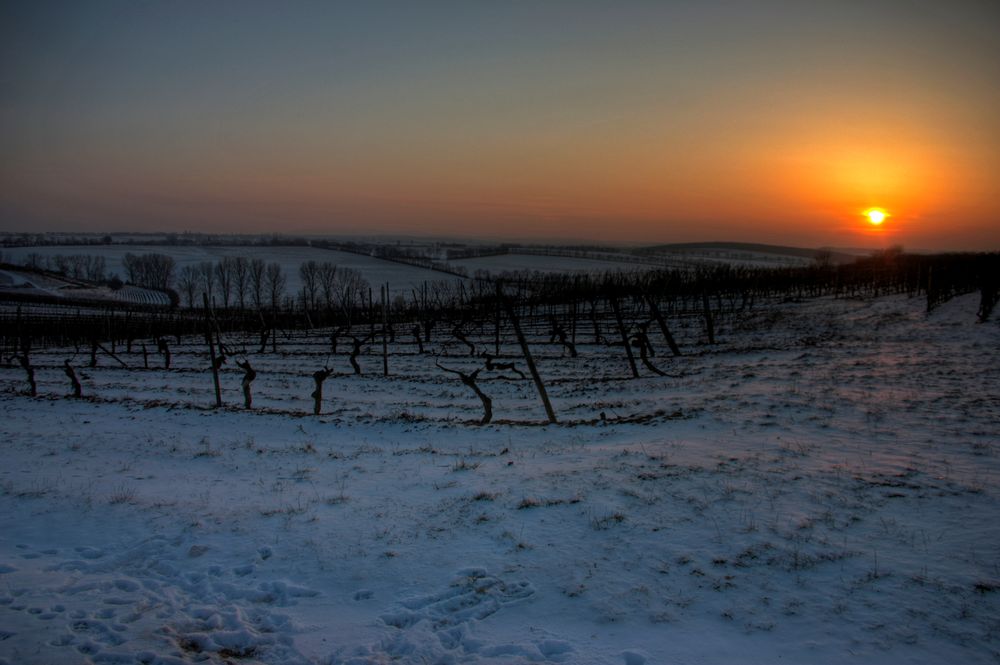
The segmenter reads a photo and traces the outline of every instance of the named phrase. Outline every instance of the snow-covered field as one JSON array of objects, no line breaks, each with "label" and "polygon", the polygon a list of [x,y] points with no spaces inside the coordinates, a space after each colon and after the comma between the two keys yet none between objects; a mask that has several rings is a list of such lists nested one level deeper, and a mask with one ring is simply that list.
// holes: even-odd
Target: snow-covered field
[{"label": "snow-covered field", "polygon": [[62,255],[84,254],[105,257],[108,273],[126,279],[122,259],[128,253],[136,254],[155,253],[170,255],[175,261],[177,273],[187,265],[197,265],[203,262],[217,262],[223,258],[241,256],[279,263],[287,279],[286,292],[291,295],[298,292],[302,285],[299,273],[299,266],[306,261],[329,262],[359,271],[377,292],[380,284],[389,283],[391,292],[409,295],[412,289],[420,287],[424,282],[461,281],[461,278],[445,273],[347,252],[300,246],[181,246],[159,245],[84,245],[80,246],[47,246],[6,248],[3,253],[14,263],[22,263],[31,253],[47,257]]},{"label": "snow-covered field", "polygon": [[[744,319],[721,320],[717,346],[706,346],[696,321],[673,321],[686,356],[653,358],[668,375],[631,379],[621,348],[583,344],[573,360],[537,334],[532,341],[561,424],[547,426],[531,385],[508,372],[480,373],[480,387],[493,397],[496,423],[480,428],[477,397],[433,362],[456,368],[480,366],[454,342],[431,344],[436,356],[421,356],[400,332],[385,379],[378,355],[362,356],[363,376],[350,375],[347,361],[303,340],[284,342],[278,353],[247,356],[258,372],[253,413],[238,408],[240,371],[228,364],[222,378],[227,408],[214,411],[207,361],[194,339],[175,347],[174,369],[124,370],[107,358],[84,373],[84,399],[71,399],[61,365],[73,350],[34,353],[40,397],[28,398],[21,368],[0,367],[0,442],[0,662],[6,663],[646,663],[996,663],[1000,654],[1000,323],[975,324],[976,297],[969,295],[924,315],[922,301],[896,297],[865,301],[823,299],[764,307]],[[326,382],[323,415],[311,416],[311,374],[326,361],[338,372]],[[126,361],[142,366],[137,347]]]},{"label": "snow-covered field", "polygon": [[657,269],[657,266],[633,262],[597,259],[581,257],[540,255],[541,254],[504,254],[470,258],[448,261],[449,265],[464,268],[471,276],[478,270],[485,270],[493,274],[508,272],[575,273],[589,273],[596,274],[608,272],[622,272]]},{"label": "snow-covered field", "polygon": [[170,298],[167,293],[130,285],[117,289],[112,289],[107,286],[80,286],[80,282],[65,280],[52,276],[42,275],[14,270],[0,270],[0,295],[9,294],[62,298],[69,300],[94,300],[149,305],[170,306]]},{"label": "snow-covered field", "polygon": [[584,273],[626,272],[656,270],[667,268],[686,269],[723,264],[750,267],[799,267],[811,264],[812,259],[786,255],[747,251],[725,251],[716,249],[663,251],[649,257],[631,259],[627,254],[613,255],[609,253],[603,258],[597,258],[526,253],[514,253],[452,260],[448,262],[452,266],[464,268],[471,275],[478,270],[485,270],[494,275],[505,272]]}]

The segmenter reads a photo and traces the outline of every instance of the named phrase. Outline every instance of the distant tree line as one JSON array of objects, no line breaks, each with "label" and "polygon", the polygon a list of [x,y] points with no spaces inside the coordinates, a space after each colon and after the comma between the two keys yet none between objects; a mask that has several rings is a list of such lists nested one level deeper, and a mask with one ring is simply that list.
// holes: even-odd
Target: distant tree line
[{"label": "distant tree line", "polygon": [[[925,296],[928,311],[958,294],[981,291],[980,319],[989,318],[1000,293],[1000,253],[926,255],[908,254],[895,247],[849,263],[837,263],[829,251],[815,252],[812,265],[780,268],[725,264],[687,269],[669,269],[597,274],[533,273],[521,272],[492,275],[477,271],[473,281],[430,282],[406,296],[397,295],[389,307],[404,316],[403,309],[419,310],[423,323],[432,323],[435,316],[451,316],[463,320],[482,319],[495,310],[499,283],[520,306],[532,307],[565,304],[598,312],[605,302],[654,299],[665,312],[705,310],[708,298],[717,310],[737,311],[753,307],[755,301],[762,298],[803,298],[830,295],[837,297],[870,297],[893,293]],[[350,325],[355,309],[363,317],[374,305],[375,294],[360,272],[325,261],[306,261],[297,268],[301,286],[294,295],[287,292],[288,277],[279,263],[237,256],[185,266],[177,273],[173,258],[159,253],[129,254],[123,260],[126,281],[137,286],[172,291],[182,307],[193,309],[201,306],[201,293],[208,294],[215,308],[248,312],[299,312],[309,326],[320,323],[315,314],[334,315]],[[29,254],[24,261],[29,267],[53,270],[69,277],[101,281],[107,274],[105,259],[98,256]],[[273,328],[278,317],[272,315],[270,324]]]},{"label": "distant tree line", "polygon": [[105,281],[107,277],[107,265],[104,257],[85,254],[57,255],[47,256],[37,253],[29,253],[24,259],[21,265],[34,270],[43,270],[58,273],[72,279],[80,279],[97,282]]},{"label": "distant tree line", "polygon": [[208,261],[182,267],[176,286],[184,306],[192,308],[200,306],[202,293],[208,294],[217,308],[255,311],[287,309],[296,306],[305,311],[335,310],[350,311],[360,303],[370,286],[358,270],[338,266],[330,262],[305,261],[299,267],[299,276],[302,286],[292,299],[287,296],[287,277],[280,263],[238,256],[224,258],[216,262]]},{"label": "distant tree line", "polygon": [[167,255],[156,253],[150,253],[138,255],[126,253],[122,260],[127,280],[131,284],[146,288],[164,290],[171,289],[175,267],[175,262],[173,258]]},{"label": "distant tree line", "polygon": [[182,298],[182,303],[191,309],[201,303],[201,294],[208,294],[218,307],[261,310],[268,307],[276,311],[284,302],[287,278],[278,262],[267,263],[261,258],[227,257],[217,262],[206,261],[195,265],[184,266],[180,271],[177,288]]}]

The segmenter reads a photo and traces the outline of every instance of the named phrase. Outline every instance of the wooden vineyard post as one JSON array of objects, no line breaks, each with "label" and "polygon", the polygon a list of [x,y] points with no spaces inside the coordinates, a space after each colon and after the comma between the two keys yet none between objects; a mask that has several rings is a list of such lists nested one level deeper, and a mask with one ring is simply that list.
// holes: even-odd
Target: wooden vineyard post
[{"label": "wooden vineyard post", "polygon": [[96,348],[104,353],[120,364],[123,368],[128,369],[128,365],[119,357],[112,351],[110,351],[102,345],[100,343],[96,343]]},{"label": "wooden vineyard post", "polygon": [[424,338],[424,342],[429,344],[431,341],[431,319],[427,309],[428,305],[428,285],[426,279],[422,286],[422,314],[425,334]]},{"label": "wooden vineyard post", "polygon": [[131,354],[132,350],[133,334],[131,324],[132,314],[131,310],[127,310],[125,314],[124,323],[126,339],[126,353]]},{"label": "wooden vineyard post", "polygon": [[507,298],[503,297],[503,303],[508,316],[514,329],[518,342],[521,347],[525,360],[545,409],[550,423],[554,424],[558,422],[550,402],[543,382],[540,376],[525,338],[521,329],[520,324],[511,304]]},{"label": "wooden vineyard post", "polygon": [[501,311],[501,286],[498,280],[496,284],[495,320],[495,349],[494,356],[499,358],[500,352],[500,345]]},{"label": "wooden vineyard post", "polygon": [[625,328],[620,308],[616,298],[613,296],[609,296],[609,301],[612,307],[620,334],[626,353],[630,368],[634,378],[639,378],[639,374],[629,341],[628,333]]},{"label": "wooden vineyard post", "polygon": [[112,352],[116,351],[115,340],[112,331],[111,316],[110,309],[105,309],[104,325],[105,329],[105,339],[109,340]]},{"label": "wooden vineyard post", "polygon": [[668,328],[665,320],[655,302],[655,300],[651,295],[647,295],[646,298],[650,311],[657,322],[666,341],[672,352],[676,357],[681,355],[680,350]]},{"label": "wooden vineyard post", "polygon": [[384,376],[389,376],[387,343],[388,329],[388,316],[387,312],[388,302],[388,290],[389,286],[387,281],[381,288],[382,304],[382,340],[383,362],[383,370]]},{"label": "wooden vineyard post", "polygon": [[596,298],[590,301],[591,307],[591,320],[593,328],[593,343],[596,345],[601,343],[601,337],[599,324],[597,314],[597,301]]},{"label": "wooden vineyard post", "polygon": [[368,306],[366,309],[366,313],[369,323],[369,333],[371,337],[374,337],[375,329],[374,327],[375,323],[375,319],[373,315],[373,292],[372,287],[369,286],[368,291]]},{"label": "wooden vineyard post", "polygon": [[216,407],[222,407],[221,388],[217,364],[209,309],[208,294],[203,292],[203,297],[205,317],[205,337],[209,350],[216,400]]},{"label": "wooden vineyard post", "polygon": [[707,291],[703,291],[702,296],[703,312],[705,320],[709,344],[715,345],[714,322],[711,311]]},{"label": "wooden vineyard post", "polygon": [[572,303],[571,337],[571,341],[575,347],[576,344],[577,315],[577,309],[578,309],[576,296],[574,295]]},{"label": "wooden vineyard post", "polygon": [[28,340],[27,335],[22,330],[22,310],[21,305],[18,305],[16,310],[15,331],[15,340],[12,346],[16,348],[25,346]]},{"label": "wooden vineyard post", "polygon": [[926,301],[926,312],[930,313],[933,307],[933,289],[934,285],[933,280],[933,268],[929,266],[927,272]]}]

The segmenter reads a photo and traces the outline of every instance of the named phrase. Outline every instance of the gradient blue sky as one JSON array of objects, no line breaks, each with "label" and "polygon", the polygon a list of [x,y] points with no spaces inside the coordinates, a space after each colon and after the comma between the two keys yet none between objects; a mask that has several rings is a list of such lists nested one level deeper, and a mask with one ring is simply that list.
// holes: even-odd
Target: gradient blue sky
[{"label": "gradient blue sky", "polygon": [[[638,242],[737,240],[809,245],[885,245],[947,249],[1000,248],[1000,2],[881,1],[525,2],[43,2],[0,2],[0,230],[176,230],[309,233],[420,234]],[[892,216],[878,229],[866,225],[860,212],[871,206],[885,207]]]}]

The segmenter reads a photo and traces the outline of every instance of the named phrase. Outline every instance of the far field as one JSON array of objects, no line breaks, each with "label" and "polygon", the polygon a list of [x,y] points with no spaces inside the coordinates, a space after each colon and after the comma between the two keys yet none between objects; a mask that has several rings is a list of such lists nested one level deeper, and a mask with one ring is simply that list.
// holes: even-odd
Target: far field
[{"label": "far field", "polygon": [[124,279],[125,273],[121,260],[127,254],[159,253],[169,255],[175,260],[177,271],[188,265],[196,265],[208,261],[213,263],[229,256],[241,256],[279,263],[288,279],[286,290],[289,295],[297,293],[302,287],[298,267],[306,261],[329,262],[359,271],[376,291],[381,284],[389,283],[391,293],[407,295],[425,281],[459,281],[463,278],[441,272],[346,252],[309,247],[289,246],[217,246],[119,245],[103,246],[85,245],[81,246],[53,246],[4,248],[3,253],[16,263],[22,263],[29,254],[40,254],[44,256],[88,254],[106,257],[109,273],[116,273]]},{"label": "far field", "polygon": [[[60,245],[4,248],[2,255],[10,262],[21,265],[32,253],[50,259],[58,255],[84,254],[104,257],[109,275],[115,274],[124,279],[126,274],[121,261],[125,254],[161,253],[173,257],[178,272],[186,266],[218,261],[226,257],[241,256],[279,263],[287,277],[286,293],[291,296],[299,292],[302,285],[299,273],[299,266],[306,261],[330,262],[338,266],[357,270],[377,292],[378,286],[388,282],[391,294],[408,296],[425,282],[448,282],[453,284],[465,281],[462,277],[426,268],[348,252],[303,246],[117,245]],[[800,266],[810,264],[810,258],[763,251],[711,247],[701,248],[665,249],[645,258],[612,251],[589,252],[587,256],[566,255],[570,250],[556,248],[546,255],[543,249],[536,248],[504,254],[447,261],[437,258],[432,248],[420,246],[418,251],[427,252],[444,266],[465,271],[471,278],[479,270],[494,276],[509,272],[522,272],[596,274],[611,272],[646,271],[668,267],[689,269],[702,265],[730,264],[761,267]]]}]

